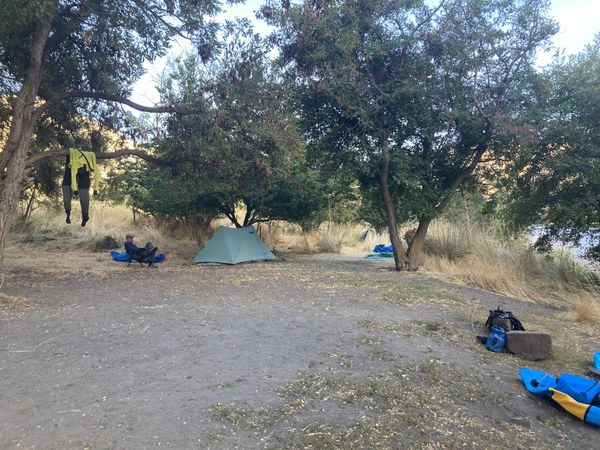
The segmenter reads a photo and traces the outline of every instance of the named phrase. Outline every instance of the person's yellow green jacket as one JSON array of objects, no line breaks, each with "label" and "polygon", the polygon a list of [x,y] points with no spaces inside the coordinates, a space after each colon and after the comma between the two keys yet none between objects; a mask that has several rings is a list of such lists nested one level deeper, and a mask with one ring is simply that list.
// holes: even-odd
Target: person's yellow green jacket
[{"label": "person's yellow green jacket", "polygon": [[74,192],[78,190],[77,177],[77,173],[80,168],[85,168],[85,171],[90,172],[92,175],[91,180],[92,186],[91,186],[94,191],[98,191],[100,172],[97,168],[96,157],[93,152],[83,151],[76,149],[70,149],[71,186]]}]

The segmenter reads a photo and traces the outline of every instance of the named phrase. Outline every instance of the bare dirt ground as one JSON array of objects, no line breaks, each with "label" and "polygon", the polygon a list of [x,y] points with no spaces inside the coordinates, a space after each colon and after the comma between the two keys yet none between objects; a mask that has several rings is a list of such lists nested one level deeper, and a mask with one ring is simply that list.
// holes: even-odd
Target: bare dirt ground
[{"label": "bare dirt ground", "polygon": [[203,449],[306,448],[323,449],[554,448],[599,449],[599,432],[546,401],[527,394],[516,372],[524,366],[559,374],[565,371],[582,374],[598,337],[576,328],[553,337],[554,358],[540,362],[524,361],[514,356],[488,352],[474,337],[486,333],[483,326],[489,310],[500,306],[515,313],[528,329],[561,328],[564,311],[437,281],[422,274],[395,273],[391,261],[338,256],[290,256],[280,261],[227,266],[189,265],[186,259],[168,259],[155,270],[112,261],[107,253],[42,254],[35,264],[21,259],[14,248],[5,261],[2,294],[22,299],[0,307],[0,449],[145,449],[152,448]]}]

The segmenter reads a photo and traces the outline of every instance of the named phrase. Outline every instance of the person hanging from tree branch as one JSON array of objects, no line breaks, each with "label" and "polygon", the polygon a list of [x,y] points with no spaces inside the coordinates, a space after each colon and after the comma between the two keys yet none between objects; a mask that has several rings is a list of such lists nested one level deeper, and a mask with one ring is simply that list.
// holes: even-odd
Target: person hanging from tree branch
[{"label": "person hanging from tree branch", "polygon": [[97,168],[96,163],[96,157],[94,153],[75,149],[70,149],[69,154],[66,159],[65,171],[62,184],[63,200],[67,224],[71,223],[70,212],[71,214],[71,201],[73,197],[79,197],[82,213],[82,221],[81,226],[85,226],[89,219],[89,192],[91,186],[96,196],[98,189],[100,172]]}]

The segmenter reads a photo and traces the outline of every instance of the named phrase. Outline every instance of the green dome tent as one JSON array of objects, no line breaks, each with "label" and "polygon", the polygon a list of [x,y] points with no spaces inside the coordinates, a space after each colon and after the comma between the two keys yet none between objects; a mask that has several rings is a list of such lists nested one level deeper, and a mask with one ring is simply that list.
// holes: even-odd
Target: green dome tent
[{"label": "green dome tent", "polygon": [[270,260],[277,260],[276,256],[269,250],[253,228],[251,226],[243,228],[231,228],[220,226],[213,237],[191,262],[197,263],[210,263],[235,264],[247,261]]}]

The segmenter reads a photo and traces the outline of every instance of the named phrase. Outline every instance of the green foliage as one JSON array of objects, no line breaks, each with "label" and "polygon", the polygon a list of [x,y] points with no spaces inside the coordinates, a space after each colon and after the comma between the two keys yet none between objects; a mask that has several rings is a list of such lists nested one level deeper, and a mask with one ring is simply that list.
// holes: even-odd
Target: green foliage
[{"label": "green foliage", "polygon": [[123,181],[124,185],[121,190],[126,196],[128,204],[135,210],[143,211],[156,217],[168,219],[187,219],[198,217],[209,220],[218,216],[219,212],[211,203],[212,199],[199,195],[197,186],[203,181],[197,176],[176,178],[171,174],[178,169],[159,168],[136,162],[125,165],[120,172],[119,178]]},{"label": "green foliage", "polygon": [[459,194],[453,197],[443,215],[443,219],[449,222],[469,229],[478,228],[485,228],[489,225],[493,218],[488,206],[489,200],[489,194],[478,190],[461,190]]},{"label": "green foliage", "polygon": [[535,102],[538,86],[533,65],[536,49],[546,44],[557,28],[545,15],[548,3],[542,0],[525,3],[514,1],[447,1],[431,7],[421,2],[347,0],[339,2],[307,2],[279,8],[273,2],[262,9],[263,16],[279,28],[274,37],[282,48],[280,62],[293,80],[298,80],[299,116],[309,142],[310,156],[334,170],[350,170],[359,182],[363,197],[362,217],[377,226],[382,225],[383,193],[389,191],[392,203],[386,210],[394,211],[396,222],[435,219],[445,210],[457,188],[470,179],[476,181],[476,169],[483,159],[496,160],[509,156],[532,131],[525,126],[529,105]]},{"label": "green foliage", "polygon": [[17,82],[23,79],[29,64],[31,44],[35,28],[43,12],[53,17],[52,32],[48,39],[44,74],[40,94],[42,98],[48,98],[62,91],[81,90],[126,95],[132,84],[143,72],[143,62],[165,54],[174,36],[186,36],[196,47],[201,48],[213,41],[214,28],[203,21],[204,15],[218,12],[219,2],[212,0],[166,2],[161,0],[138,1],[91,0],[78,4],[63,0],[31,2],[4,0],[0,12],[0,40],[2,50],[0,56],[3,71],[10,73],[10,78],[2,78],[2,88],[14,91],[14,85],[9,81]]},{"label": "green foliage", "polygon": [[[155,141],[158,156],[167,162],[169,169],[161,171],[160,183],[151,169],[147,170],[144,193],[134,193],[131,200],[144,209],[163,215],[178,209],[181,214],[225,215],[237,226],[247,226],[254,223],[277,219],[290,220],[310,229],[322,221],[325,208],[325,194],[317,171],[308,166],[289,102],[289,85],[282,82],[270,66],[267,55],[269,48],[245,21],[226,23],[222,42],[214,58],[205,67],[194,54],[178,61],[162,88],[162,94],[166,101],[177,102],[199,114],[167,117],[164,123],[167,133]],[[157,183],[165,184],[157,191],[146,187]]]},{"label": "green foliage", "polygon": [[[153,0],[143,1],[89,0],[82,3],[63,0],[20,1],[16,0],[3,0],[0,15],[0,140],[3,144],[0,161],[3,168],[14,153],[3,150],[11,127],[27,138],[21,140],[29,155],[75,147],[86,150],[105,151],[125,147],[128,137],[133,138],[137,133],[137,125],[130,114],[114,104],[127,102],[134,84],[144,72],[144,63],[165,55],[175,37],[188,39],[203,57],[208,57],[213,46],[217,26],[206,22],[204,16],[218,13],[221,2],[217,0]],[[38,163],[31,174],[37,187],[47,194],[56,195],[58,191],[56,181],[64,168],[64,159],[58,157],[55,161]],[[22,92],[32,92],[40,101],[29,130],[24,131],[21,125],[13,125],[12,119],[21,120],[21,115],[15,116],[13,108]],[[108,130],[118,131],[123,138],[117,142],[107,142],[104,133]],[[40,73],[28,72],[38,56],[41,60]],[[42,35],[40,31],[48,20],[52,23],[47,35]],[[39,48],[43,48],[42,55],[36,55],[34,45],[36,35]],[[98,132],[98,124],[105,128]]]},{"label": "green foliage", "polygon": [[542,224],[548,226],[548,233],[540,243],[541,248],[555,240],[577,242],[583,233],[592,228],[596,228],[600,222],[600,179],[598,175],[600,168],[600,35],[578,55],[567,58],[559,58],[549,67],[545,75],[548,84],[549,94],[541,119],[544,124],[539,141],[533,143],[525,148],[516,164],[509,197],[503,205],[502,212],[505,219],[517,229],[532,224]]},{"label": "green foliage", "polygon": [[326,192],[320,178],[320,174],[308,166],[301,156],[294,163],[289,174],[285,177],[274,181],[272,188],[267,192],[256,205],[256,209],[265,217],[272,218],[279,218],[300,225],[304,231],[310,231],[318,228],[321,223],[327,219],[326,200]]},{"label": "green foliage", "polygon": [[[38,94],[48,109],[35,135],[41,149],[47,149],[42,144],[67,145],[64,141],[74,130],[87,126],[80,118],[86,116],[111,128],[119,127],[121,132],[131,131],[130,115],[110,104],[100,103],[96,100],[111,96],[118,101],[130,95],[133,85],[144,72],[144,62],[153,60],[165,54],[175,36],[187,37],[199,50],[213,42],[215,27],[204,22],[204,15],[218,12],[218,0],[176,1],[152,0],[141,2],[136,1],[94,0],[78,3],[61,0],[43,0],[36,2],[4,0],[0,9],[0,98],[12,98],[18,91],[25,78],[30,62],[34,32],[46,13],[52,18],[52,26],[46,42],[43,58],[43,69]],[[6,120],[12,110],[2,103],[0,120]]]}]

